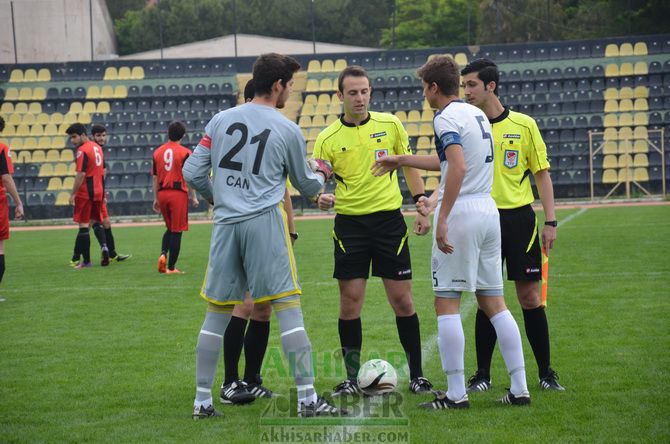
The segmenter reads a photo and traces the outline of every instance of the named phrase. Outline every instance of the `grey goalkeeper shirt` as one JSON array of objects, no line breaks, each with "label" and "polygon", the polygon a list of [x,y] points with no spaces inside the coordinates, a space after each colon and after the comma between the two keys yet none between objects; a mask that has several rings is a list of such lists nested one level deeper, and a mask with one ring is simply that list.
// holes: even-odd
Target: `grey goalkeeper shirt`
[{"label": "grey goalkeeper shirt", "polygon": [[185,181],[207,199],[214,202],[214,223],[224,224],[233,223],[252,218],[279,204],[283,200],[287,174],[293,186],[303,195],[309,198],[316,196],[322,188],[324,181],[322,175],[313,173],[306,162],[306,148],[301,130],[297,125],[286,118],[276,108],[252,103],[248,103],[217,113],[205,127],[205,135],[184,165],[183,172]]}]

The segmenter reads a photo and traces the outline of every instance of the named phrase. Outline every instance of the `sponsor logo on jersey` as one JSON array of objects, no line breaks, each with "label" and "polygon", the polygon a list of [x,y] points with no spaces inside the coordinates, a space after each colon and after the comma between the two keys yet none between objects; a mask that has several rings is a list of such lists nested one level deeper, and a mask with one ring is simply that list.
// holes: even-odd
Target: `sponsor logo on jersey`
[{"label": "sponsor logo on jersey", "polygon": [[371,140],[372,139],[384,136],[388,135],[387,134],[385,131],[381,131],[383,132],[374,133],[370,135]]},{"label": "sponsor logo on jersey", "polygon": [[504,155],[504,165],[509,168],[513,168],[517,166],[518,165],[518,161],[519,151],[517,150],[505,150]]},{"label": "sponsor logo on jersey", "polygon": [[378,149],[376,150],[375,151],[375,159],[380,159],[385,157],[388,156],[388,149]]},{"label": "sponsor logo on jersey", "polygon": [[452,279],[452,281],[450,282],[457,283],[466,283],[468,282],[464,279]]},{"label": "sponsor logo on jersey", "polygon": [[519,134],[511,134],[507,133],[509,134],[503,134],[503,138],[512,139],[520,139],[521,137],[521,135]]}]

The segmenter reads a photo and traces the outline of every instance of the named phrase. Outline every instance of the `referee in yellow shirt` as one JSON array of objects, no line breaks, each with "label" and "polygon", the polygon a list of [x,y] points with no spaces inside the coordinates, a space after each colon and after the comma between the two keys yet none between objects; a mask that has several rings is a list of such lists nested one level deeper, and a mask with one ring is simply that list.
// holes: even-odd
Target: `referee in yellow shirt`
[{"label": "referee in yellow shirt", "polygon": [[[534,199],[529,176],[533,173],[544,211],[545,221],[541,231],[542,244],[548,255],[556,238],[557,221],[555,216],[553,187],[549,172],[546,148],[536,123],[532,117],[513,111],[502,105],[497,95],[499,76],[497,65],[488,59],[479,59],[468,64],[461,72],[467,102],[483,110],[492,125],[494,146],[494,177],[492,195],[500,212],[503,260],[507,263],[508,279],[515,281],[517,296],[522,307],[526,333],[537,362],[541,388],[549,390],[565,390],[557,381],[558,376],[550,366],[550,347],[548,322],[540,296],[541,269],[542,261],[537,218],[531,206]],[[495,330],[484,313],[478,309],[475,329],[478,369],[469,382],[468,391],[483,391],[491,388],[490,371],[491,359],[496,340]]]},{"label": "referee in yellow shirt", "polygon": [[[373,276],[381,277],[391,306],[395,313],[399,338],[407,356],[410,372],[410,390],[414,393],[431,391],[432,385],[422,374],[419,320],[415,310],[411,292],[412,271],[408,243],[408,230],[401,212],[402,198],[397,176],[394,172],[376,178],[369,169],[376,159],[390,154],[411,154],[408,136],[400,121],[394,115],[367,111],[372,91],[367,72],[359,66],[349,66],[339,74],[337,95],[345,107],[342,116],[319,134],[315,145],[313,157],[328,160],[332,164],[336,186],[335,194],[325,193],[319,196],[318,205],[322,210],[335,209],[336,214],[333,233],[334,243],[334,278],[338,279],[340,294],[340,310],[338,327],[343,356],[348,378],[334,388],[333,396],[360,394],[356,379],[359,368],[362,339],[361,312],[371,263]],[[424,194],[423,182],[417,169],[407,168],[403,172],[415,202]],[[429,232],[430,224],[427,217],[418,214],[413,231],[421,236]]]}]

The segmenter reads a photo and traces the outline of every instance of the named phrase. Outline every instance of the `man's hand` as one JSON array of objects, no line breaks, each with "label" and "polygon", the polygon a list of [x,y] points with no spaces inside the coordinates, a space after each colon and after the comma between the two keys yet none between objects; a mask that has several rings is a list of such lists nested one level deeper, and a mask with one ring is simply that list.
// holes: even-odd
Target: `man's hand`
[{"label": "man's hand", "polygon": [[24,215],[24,209],[22,203],[20,203],[16,205],[15,210],[15,220],[18,220],[23,219]]},{"label": "man's hand", "polygon": [[320,210],[326,211],[334,207],[336,198],[334,194],[328,193],[322,193],[319,197],[317,203],[318,206]]},{"label": "man's hand", "polygon": [[156,213],[160,213],[160,208],[159,204],[158,199],[155,198],[153,201],[153,203],[152,207],[154,212]]},{"label": "man's hand", "polygon": [[416,208],[419,214],[423,216],[429,216],[436,206],[436,201],[430,199],[425,196],[421,196],[416,203]]},{"label": "man's hand", "polygon": [[70,196],[69,200],[69,204],[73,206],[74,206],[75,202],[75,195],[73,192]]},{"label": "man's hand", "polygon": [[546,251],[546,255],[549,256],[549,251],[553,248],[553,244],[556,239],[556,227],[545,225],[542,231],[541,237],[542,239],[542,244]]},{"label": "man's hand", "polygon": [[426,235],[430,230],[431,226],[429,218],[418,213],[415,219],[414,228],[413,232],[420,236]]},{"label": "man's hand", "polygon": [[437,247],[443,252],[447,254],[450,254],[454,252],[454,247],[448,243],[447,235],[448,229],[446,220],[439,220],[435,230]]},{"label": "man's hand", "polygon": [[195,196],[194,195],[191,199],[191,202],[194,208],[198,208],[199,206],[199,201],[197,197]]},{"label": "man's hand", "polygon": [[311,170],[315,173],[319,173],[323,175],[325,182],[329,181],[333,174],[332,167],[327,161],[321,159],[311,158],[308,160],[308,164]]},{"label": "man's hand", "polygon": [[400,163],[400,157],[396,155],[387,156],[377,159],[371,167],[371,171],[374,176],[381,176],[389,172],[397,169],[401,166]]}]

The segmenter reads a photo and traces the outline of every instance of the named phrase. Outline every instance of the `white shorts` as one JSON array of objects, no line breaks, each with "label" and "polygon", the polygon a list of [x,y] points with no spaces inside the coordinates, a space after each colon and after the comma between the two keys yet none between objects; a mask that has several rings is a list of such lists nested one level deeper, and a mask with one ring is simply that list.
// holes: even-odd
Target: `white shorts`
[{"label": "white shorts", "polygon": [[[433,230],[432,263],[433,290],[438,297],[459,297],[461,291],[476,292],[483,296],[503,296],[500,219],[494,200],[488,195],[467,195],[458,197],[447,219],[448,230],[447,235],[448,243],[454,246],[454,253],[446,254],[438,249]],[[433,228],[437,228],[438,207],[435,212]]]}]

